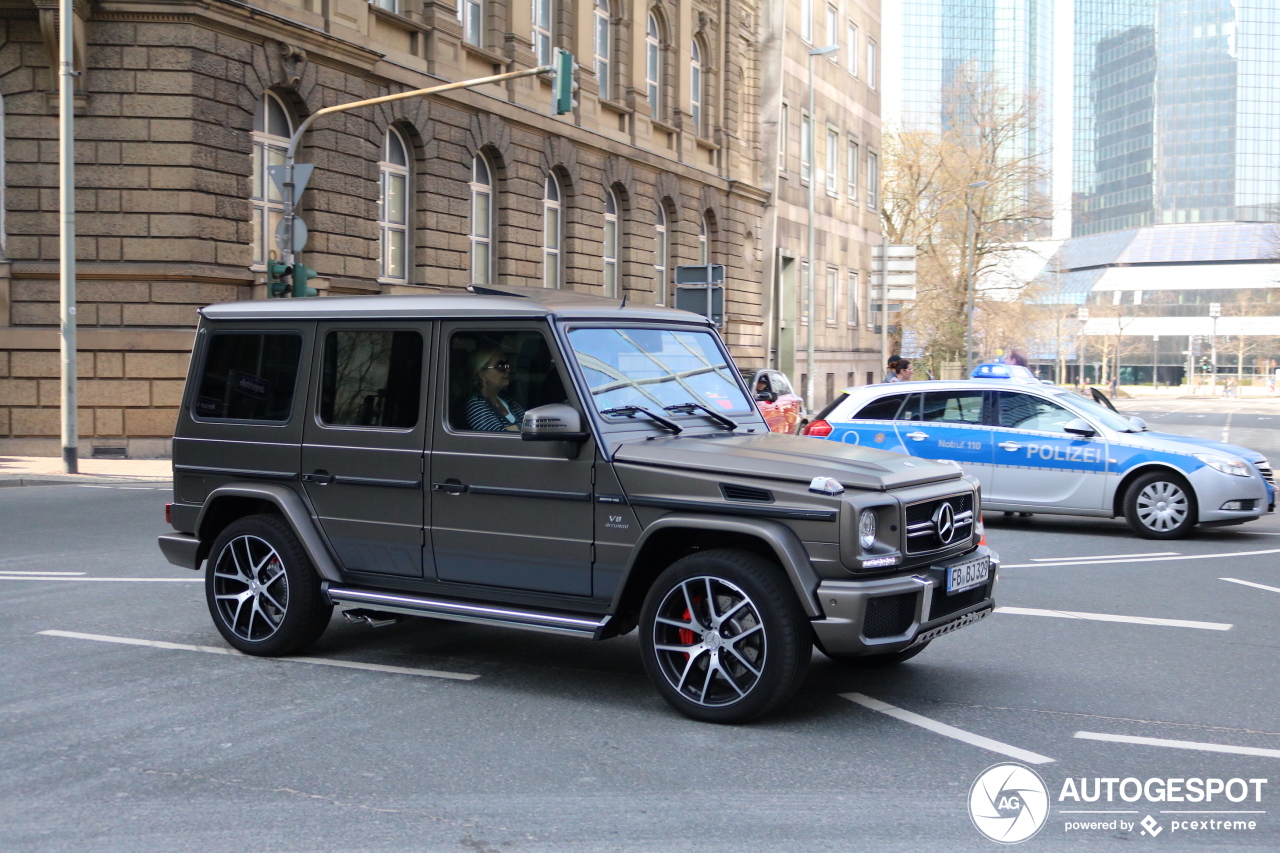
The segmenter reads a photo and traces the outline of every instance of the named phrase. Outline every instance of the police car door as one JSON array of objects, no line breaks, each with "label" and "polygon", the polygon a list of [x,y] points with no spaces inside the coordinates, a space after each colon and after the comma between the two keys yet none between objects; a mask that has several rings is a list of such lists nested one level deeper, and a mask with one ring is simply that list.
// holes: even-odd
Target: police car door
[{"label": "police car door", "polygon": [[913,456],[936,460],[950,460],[960,463],[966,473],[978,478],[985,492],[991,479],[992,435],[984,417],[985,392],[979,389],[929,391],[913,395],[900,413],[897,431],[905,450]]},{"label": "police car door", "polygon": [[1079,416],[1045,397],[1018,391],[997,391],[993,432],[994,443],[994,476],[992,486],[984,492],[984,504],[1087,510],[1101,510],[1106,489],[1107,442],[1099,436],[1086,438],[1066,433],[1062,426]]}]

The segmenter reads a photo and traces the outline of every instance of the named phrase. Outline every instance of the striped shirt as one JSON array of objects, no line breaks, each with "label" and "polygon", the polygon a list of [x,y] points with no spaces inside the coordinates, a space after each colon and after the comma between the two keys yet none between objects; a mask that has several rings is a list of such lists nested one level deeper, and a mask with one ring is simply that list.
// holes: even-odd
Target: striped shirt
[{"label": "striped shirt", "polygon": [[510,413],[510,418],[503,416],[483,397],[473,396],[467,401],[466,416],[469,429],[477,431],[504,431],[513,424],[517,426],[521,424],[525,411],[519,403],[504,397],[500,398]]}]

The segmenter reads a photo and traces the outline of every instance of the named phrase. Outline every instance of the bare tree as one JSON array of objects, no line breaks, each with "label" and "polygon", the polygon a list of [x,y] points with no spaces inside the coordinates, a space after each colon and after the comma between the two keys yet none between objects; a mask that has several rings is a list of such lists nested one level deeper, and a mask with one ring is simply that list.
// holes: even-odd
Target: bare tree
[{"label": "bare tree", "polygon": [[[918,300],[903,312],[901,325],[917,336],[935,373],[942,362],[963,359],[969,268],[978,280],[1022,251],[1019,244],[1037,235],[1051,215],[1043,151],[1034,150],[1035,128],[1042,112],[1035,102],[1012,94],[993,78],[964,74],[944,95],[939,128],[903,127],[889,129],[882,138],[885,172],[882,214],[886,242],[917,245]],[[978,287],[974,302],[978,315],[993,308],[994,296]],[[1008,282],[1001,281],[999,301],[1009,302]],[[975,190],[972,185],[984,182],[986,186]]]}]

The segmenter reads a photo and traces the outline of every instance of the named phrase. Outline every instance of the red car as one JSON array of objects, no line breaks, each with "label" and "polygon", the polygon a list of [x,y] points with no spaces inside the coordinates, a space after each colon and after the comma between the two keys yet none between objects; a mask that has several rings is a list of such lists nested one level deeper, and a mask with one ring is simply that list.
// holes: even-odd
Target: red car
[{"label": "red car", "polygon": [[802,397],[795,393],[789,380],[782,372],[769,369],[762,369],[749,376],[744,371],[744,378],[748,379],[749,386],[755,393],[758,407],[772,432],[797,434],[807,423]]}]

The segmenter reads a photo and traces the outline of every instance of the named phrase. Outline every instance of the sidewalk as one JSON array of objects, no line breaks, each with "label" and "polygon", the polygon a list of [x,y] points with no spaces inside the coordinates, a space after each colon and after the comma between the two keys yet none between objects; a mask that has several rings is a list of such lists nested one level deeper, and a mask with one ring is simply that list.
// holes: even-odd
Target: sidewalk
[{"label": "sidewalk", "polygon": [[84,485],[146,483],[169,483],[172,477],[172,460],[79,459],[79,474],[70,475],[63,473],[62,459],[55,457],[0,456],[0,487],[79,484]]}]

